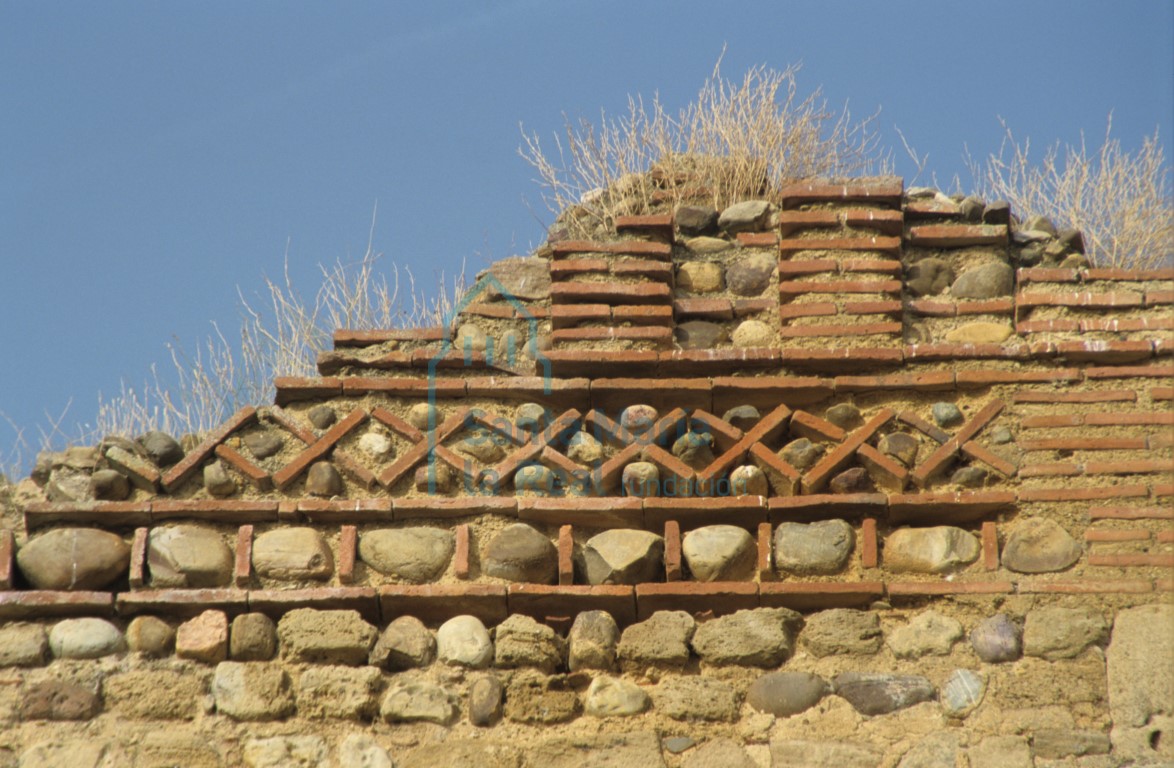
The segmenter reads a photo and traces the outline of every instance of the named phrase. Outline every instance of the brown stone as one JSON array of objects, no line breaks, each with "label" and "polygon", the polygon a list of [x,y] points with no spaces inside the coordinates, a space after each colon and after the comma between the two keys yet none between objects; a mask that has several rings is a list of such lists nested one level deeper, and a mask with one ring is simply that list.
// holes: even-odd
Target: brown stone
[{"label": "brown stone", "polygon": [[214,664],[225,660],[228,655],[229,629],[227,617],[223,611],[207,610],[196,617],[180,625],[176,633],[176,653],[178,657]]}]

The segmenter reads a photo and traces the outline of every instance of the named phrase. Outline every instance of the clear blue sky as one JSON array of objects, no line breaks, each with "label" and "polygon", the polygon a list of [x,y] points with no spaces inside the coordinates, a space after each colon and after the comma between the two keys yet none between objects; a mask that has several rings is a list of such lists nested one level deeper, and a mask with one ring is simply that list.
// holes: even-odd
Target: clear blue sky
[{"label": "clear blue sky", "polygon": [[[998,146],[1002,115],[1017,133],[1042,143],[1101,137],[1111,109],[1115,133],[1130,149],[1159,127],[1169,157],[1174,87],[1174,3],[1164,0],[1093,2],[633,2],[296,2],[204,0],[190,3],[0,1],[0,330],[0,410],[30,437],[71,402],[65,424],[92,422],[99,392],[115,393],[121,379],[141,383],[152,362],[164,363],[172,334],[193,347],[215,321],[230,331],[236,326],[236,290],[259,290],[263,274],[279,275],[287,245],[295,278],[304,290],[313,292],[316,263],[362,256],[375,203],[380,211],[373,245],[429,283],[435,273],[523,252],[543,239],[541,196],[518,152],[520,123],[546,137],[571,116],[622,112],[629,94],[654,94],[675,109],[692,98],[726,45],[723,73],[736,77],[756,63],[778,68],[801,61],[800,84],[865,115],[879,108],[885,142],[897,147],[896,125],[942,180],[964,173],[963,147],[980,157]],[[0,420],[0,461],[14,437]],[[897,151],[898,170],[909,176],[912,165]]]}]

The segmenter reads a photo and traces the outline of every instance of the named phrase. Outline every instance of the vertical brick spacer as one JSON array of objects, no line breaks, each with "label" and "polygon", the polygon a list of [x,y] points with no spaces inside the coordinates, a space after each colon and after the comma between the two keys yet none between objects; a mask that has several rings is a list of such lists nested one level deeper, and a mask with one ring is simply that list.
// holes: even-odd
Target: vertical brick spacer
[{"label": "vertical brick spacer", "polygon": [[242,525],[238,530],[234,571],[234,583],[237,587],[244,588],[250,585],[252,563],[251,565],[254,525]]},{"label": "vertical brick spacer", "polygon": [[140,527],[135,529],[131,550],[129,573],[129,582],[131,589],[142,589],[145,583],[145,567],[148,539],[148,528]]},{"label": "vertical brick spacer", "polygon": [[985,570],[992,571],[997,570],[999,566],[999,555],[997,531],[995,522],[992,521],[982,522],[981,532],[983,565]]},{"label": "vertical brick spacer", "polygon": [[13,532],[7,529],[0,529],[0,590],[11,590],[13,586],[13,571],[15,551],[15,538]]},{"label": "vertical brick spacer", "polygon": [[877,522],[875,518],[866,518],[862,520],[861,537],[861,566],[865,568],[876,568],[878,564]]},{"label": "vertical brick spacer", "polygon": [[769,522],[759,523],[757,530],[757,568],[759,582],[773,581],[774,577],[772,557],[772,527]]},{"label": "vertical brick spacer", "polygon": [[[466,580],[470,578],[470,527],[468,523],[457,525],[455,529],[455,539],[454,574],[457,579]],[[352,562],[353,560],[353,549],[352,551]]]},{"label": "vertical brick spacer", "polygon": [[681,549],[681,538],[679,521],[670,520],[665,522],[665,532],[664,561],[665,565],[666,581],[670,582],[682,580]]},{"label": "vertical brick spacer", "polygon": [[[353,525],[341,525],[338,549],[338,572],[340,584],[352,584],[354,580],[354,575],[357,539],[357,528]],[[460,542],[460,537],[458,532],[457,543],[458,566],[459,568]]]},{"label": "vertical brick spacer", "polygon": [[297,501],[293,500],[282,500],[278,502],[278,508],[277,512],[279,521],[286,522],[297,522],[300,518],[300,514],[297,509]]},{"label": "vertical brick spacer", "polygon": [[574,578],[573,555],[573,525],[562,525],[559,530],[557,552],[558,550],[558,585],[563,586],[573,585]]}]

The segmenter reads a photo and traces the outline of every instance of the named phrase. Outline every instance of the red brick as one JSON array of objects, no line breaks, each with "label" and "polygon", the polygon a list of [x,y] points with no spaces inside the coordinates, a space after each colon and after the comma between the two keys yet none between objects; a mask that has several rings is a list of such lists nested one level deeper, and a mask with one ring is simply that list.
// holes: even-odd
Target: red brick
[{"label": "red brick", "polygon": [[1163,412],[1100,412],[1087,414],[1084,420],[1085,424],[1092,426],[1147,426],[1151,425],[1174,426],[1174,412],[1170,411]]},{"label": "red brick", "polygon": [[114,606],[120,616],[129,616],[145,613],[175,617],[189,617],[197,615],[206,610],[220,610],[232,615],[249,611],[247,591],[234,588],[216,588],[212,589],[183,589],[145,590],[119,593],[114,600]]},{"label": "red brick", "polygon": [[151,502],[151,517],[153,522],[157,523],[163,520],[175,518],[190,518],[207,522],[217,521],[234,523],[273,522],[277,521],[278,502],[273,501],[227,500],[208,499],[194,500],[160,499]]},{"label": "red brick", "polygon": [[617,304],[640,304],[669,303],[671,299],[671,289],[665,284],[659,283],[584,282],[570,281],[551,285],[551,299],[554,304],[561,304],[579,302]]},{"label": "red brick", "polygon": [[1146,307],[1150,307],[1162,305],[1166,305],[1174,303],[1174,290],[1149,290],[1145,292],[1144,301]]},{"label": "red brick", "polygon": [[1060,450],[1116,450],[1147,449],[1147,440],[1143,437],[1098,437],[1096,438],[1045,438],[1023,439],[1019,440],[1019,447],[1025,451]]},{"label": "red brick", "polygon": [[878,545],[877,522],[875,518],[870,517],[862,519],[861,534],[861,568],[876,568],[878,564]]},{"label": "red brick", "polygon": [[658,356],[658,375],[693,376],[727,372],[732,369],[773,368],[780,363],[783,351],[773,348],[760,347],[753,348],[706,350],[677,350],[660,352]]},{"label": "red brick", "polygon": [[611,322],[611,308],[605,304],[581,304],[579,305],[557,305],[551,307],[551,314],[552,328],[557,330],[572,327],[582,322]]},{"label": "red brick", "polygon": [[759,599],[762,607],[782,607],[804,611],[834,608],[866,607],[884,596],[883,582],[875,581],[847,582],[801,582],[789,581],[761,583]]},{"label": "red brick", "polygon": [[1091,475],[1117,475],[1163,473],[1174,471],[1174,459],[1141,459],[1139,460],[1131,460],[1104,462],[1089,462],[1085,464],[1085,473]]},{"label": "red brick", "polygon": [[912,220],[931,219],[958,219],[961,215],[958,205],[952,201],[944,201],[931,198],[927,199],[917,199],[908,201],[904,207],[905,217]]},{"label": "red brick", "polygon": [[890,235],[901,235],[903,227],[904,217],[901,211],[892,210],[848,209],[839,211],[845,226],[858,229],[865,228],[875,229]]},{"label": "red brick", "polygon": [[1086,530],[1084,534],[1084,540],[1091,542],[1111,542],[1134,541],[1148,541],[1151,537],[1151,533],[1145,529],[1111,530],[1103,530]]},{"label": "red brick", "polygon": [[951,317],[955,316],[957,312],[957,308],[955,304],[950,302],[938,301],[930,299],[915,299],[908,302],[908,306],[911,313],[924,316],[947,317]]},{"label": "red brick", "polygon": [[[356,555],[357,537],[357,528],[353,525],[342,525],[340,529],[338,548],[338,560],[337,569],[339,582],[344,585],[353,584]],[[458,530],[457,537],[457,551],[456,555],[458,574],[459,579],[460,549],[460,535]]]},{"label": "red brick", "polygon": [[963,523],[981,519],[1014,508],[1017,495],[1012,491],[967,491],[895,495],[888,497],[889,517],[893,523],[911,521]]},{"label": "red brick", "polygon": [[774,580],[772,534],[772,526],[768,521],[758,524],[756,539],[757,547],[756,568],[758,582],[769,582]]},{"label": "red brick", "polygon": [[1072,332],[1078,332],[1082,329],[1080,321],[1073,319],[1049,319],[1045,320],[1032,320],[1016,323],[1016,332],[1020,334],[1043,333]]},{"label": "red brick", "polygon": [[1084,424],[1084,416],[1080,414],[1051,414],[1049,415],[1026,416],[1021,419],[1020,425],[1022,429],[1048,428],[1077,427]]},{"label": "red brick", "polygon": [[1134,553],[1100,554],[1093,553],[1088,555],[1088,563],[1092,566],[1144,567],[1174,568],[1174,553]]},{"label": "red brick", "polygon": [[895,374],[884,376],[838,376],[834,379],[836,392],[887,391],[946,391],[954,389],[954,373],[950,371],[938,371],[921,374]]},{"label": "red brick", "polygon": [[1170,280],[1174,279],[1174,269],[1168,268],[1151,269],[1091,268],[1083,271],[1082,276],[1085,281],[1106,280],[1140,281]]},{"label": "red brick", "polygon": [[447,330],[443,327],[432,327],[428,328],[390,329],[367,330],[338,329],[333,332],[333,346],[337,348],[349,346],[369,346],[383,343],[389,341],[438,341],[447,337]]},{"label": "red brick", "polygon": [[862,426],[848,435],[842,443],[830,452],[807,472],[802,481],[802,487],[805,494],[817,493],[823,489],[832,476],[850,462],[859,447],[869,439],[885,424],[894,417],[894,412],[886,408],[880,410]]},{"label": "red brick", "polygon": [[816,303],[789,304],[780,306],[778,311],[781,320],[785,320],[798,317],[827,316],[836,315],[837,311],[836,304],[831,302],[820,302]]},{"label": "red brick", "polygon": [[711,393],[709,383],[706,379],[676,378],[645,379],[641,378],[596,378],[591,385],[591,400],[595,407],[618,416],[623,408],[633,403],[645,403],[664,410],[676,407],[707,409],[711,407]]},{"label": "red brick", "polygon": [[238,530],[235,550],[234,571],[233,582],[235,586],[242,588],[248,587],[251,581],[252,553],[254,530],[254,525],[241,525]]},{"label": "red brick", "polygon": [[285,405],[292,402],[311,399],[323,399],[340,396],[342,392],[342,379],[331,377],[314,378],[310,377],[277,377],[273,380],[276,392],[275,399],[276,405]]},{"label": "red brick", "polygon": [[861,463],[868,471],[873,480],[879,488],[889,491],[899,492],[904,489],[908,479],[908,471],[898,463],[866,443],[858,448],[856,452],[857,457]]},{"label": "red brick", "polygon": [[635,587],[620,585],[568,585],[512,584],[508,588],[508,611],[541,619],[548,616],[574,616],[582,612],[593,610],[602,610],[608,612],[622,628],[636,620]]},{"label": "red brick", "polygon": [[673,272],[672,265],[668,263],[648,260],[631,259],[629,260],[615,261],[611,262],[610,270],[612,274],[618,277],[642,277],[667,283],[671,281]]},{"label": "red brick", "polygon": [[675,520],[669,520],[664,523],[664,564],[666,581],[671,582],[682,581],[682,576],[681,532],[679,523]]},{"label": "red brick", "polygon": [[816,182],[802,182],[788,185],[779,192],[783,209],[793,209],[805,203],[835,202],[839,203],[856,202],[885,205],[896,207],[900,205],[904,189],[902,179],[898,177],[880,177],[873,179],[861,179],[849,184],[835,184]]},{"label": "red brick", "polygon": [[760,408],[773,409],[780,403],[795,405],[820,401],[833,395],[833,383],[831,379],[814,377],[782,376],[763,376],[749,377],[715,376],[712,380],[715,411],[722,412],[733,405],[752,404]]},{"label": "red brick", "polygon": [[272,481],[269,473],[254,464],[234,449],[226,444],[221,444],[215,448],[216,455],[244,475],[257,490],[264,492],[272,489]]},{"label": "red brick", "polygon": [[778,215],[780,233],[787,235],[800,230],[811,228],[822,228],[839,227],[841,223],[841,211],[827,210],[814,210],[810,211],[781,211]]},{"label": "red brick", "polygon": [[517,502],[514,498],[477,495],[454,497],[431,496],[422,498],[397,498],[392,500],[392,515],[395,520],[409,520],[423,518],[442,518],[446,519],[491,514],[513,516],[517,515]]},{"label": "red brick", "polygon": [[999,550],[997,530],[994,522],[990,521],[986,521],[982,523],[981,531],[982,539],[982,557],[984,570],[993,571],[998,569],[999,565]]},{"label": "red brick", "polygon": [[1155,591],[1168,592],[1174,592],[1174,579],[1157,579],[1154,583],[1154,587]]},{"label": "red brick", "polygon": [[777,299],[768,298],[746,299],[734,299],[732,303],[735,317],[745,317],[749,315],[761,313],[778,307]]},{"label": "red brick", "polygon": [[1021,308],[1045,306],[1076,307],[1090,309],[1106,309],[1140,307],[1144,304],[1142,294],[1127,292],[1107,292],[1103,293],[1077,292],[1055,293],[1025,293],[1018,294],[1016,305]]},{"label": "red brick", "polygon": [[392,500],[388,498],[369,498],[365,499],[336,499],[332,500],[316,499],[302,499],[297,503],[298,511],[308,521],[316,523],[356,523],[391,520],[392,516]]},{"label": "red brick", "polygon": [[[138,527],[134,532],[131,549],[128,581],[131,589],[142,589],[145,583],[146,558],[148,545],[148,527]],[[10,578],[8,584],[5,588],[11,588]]]},{"label": "red brick", "polygon": [[833,259],[825,259],[821,260],[783,260],[778,263],[778,275],[783,276],[815,274],[826,272],[836,272],[838,268],[838,262]]},{"label": "red brick", "polygon": [[1174,496],[1174,483],[1154,483],[1152,487],[1152,494],[1156,497],[1161,497]]},{"label": "red brick", "polygon": [[321,610],[355,610],[367,621],[374,624],[380,623],[380,607],[376,589],[369,587],[344,586],[340,587],[321,587],[298,589],[251,590],[247,592],[249,611],[264,613],[275,620],[292,610],[306,608]]},{"label": "red brick", "polygon": [[382,616],[386,620],[403,615],[412,615],[429,624],[438,624],[457,615],[467,614],[474,615],[490,626],[499,623],[508,616],[507,588],[503,585],[491,584],[462,583],[458,584],[386,585],[378,588],[378,598]]},{"label": "red brick", "polygon": [[[0,620],[19,620],[73,616],[107,616],[113,614],[114,598],[111,593],[88,591],[83,592],[72,591],[21,590],[0,592]],[[121,593],[127,595],[135,593]]]},{"label": "red brick", "polygon": [[785,522],[816,517],[821,519],[859,514],[863,514],[876,516],[883,513],[887,507],[888,497],[882,493],[861,493],[857,494],[816,494],[788,497],[773,497],[768,500],[771,523]]},{"label": "red brick", "polygon": [[1089,512],[1090,518],[1094,520],[1101,519],[1164,519],[1169,520],[1174,519],[1174,508],[1162,506],[1144,507],[1131,505],[1122,507],[1110,506],[1090,507]]},{"label": "red brick", "polygon": [[973,437],[1001,412],[1003,404],[1000,400],[994,400],[989,403],[970,419],[946,442],[937,449],[913,471],[911,477],[915,484],[924,487],[929,479],[942,470],[964,444]]},{"label": "red brick", "polygon": [[961,451],[974,459],[982,462],[995,469],[1006,477],[1014,476],[1017,470],[1017,465],[999,456],[975,441],[969,441],[961,445]]},{"label": "red brick", "polygon": [[1092,403],[1115,402],[1131,402],[1136,401],[1136,394],[1131,390],[1102,390],[1100,391],[1070,392],[1050,392],[1046,391],[1038,392],[1018,392],[1013,395],[1013,402],[1018,403]]},{"label": "red brick", "polygon": [[1126,366],[1092,367],[1084,369],[1084,375],[1089,379],[1132,378],[1163,378],[1174,377],[1174,364],[1166,363],[1159,363],[1150,365]]},{"label": "red brick", "polygon": [[1102,593],[1147,593],[1153,591],[1153,586],[1149,580],[1095,580],[1083,579],[1079,581],[1049,581],[1041,579],[1033,579],[1019,582],[1017,590],[1021,593],[1095,594]]},{"label": "red brick", "polygon": [[764,445],[759,443],[752,446],[749,451],[749,457],[752,462],[767,475],[771,487],[775,494],[782,496],[794,496],[798,491],[801,475],[794,467]]},{"label": "red brick", "polygon": [[1022,360],[1028,358],[1028,350],[1024,345],[1006,346],[998,344],[941,343],[910,344],[903,348],[906,361],[917,362],[944,361],[959,359],[981,359]]},{"label": "red brick", "polygon": [[1069,368],[1039,371],[995,370],[960,370],[956,372],[956,382],[959,387],[980,387],[998,384],[1039,383],[1079,381],[1081,377],[1081,371]]},{"label": "red brick", "polygon": [[[275,405],[269,408],[269,418],[291,433],[297,438],[307,445],[312,443],[317,439],[317,435],[307,427],[301,424],[280,407]],[[384,411],[380,407],[379,411]]]},{"label": "red brick", "polygon": [[518,499],[518,515],[521,520],[538,522],[546,524],[566,524],[591,528],[644,528],[643,506],[641,498],[586,497],[554,498],[528,497]]},{"label": "red brick", "polygon": [[612,322],[616,324],[625,323],[630,323],[637,326],[659,326],[672,327],[673,311],[672,307],[661,306],[625,305],[612,308]]},{"label": "red brick", "polygon": [[573,254],[584,253],[602,253],[618,255],[638,256],[670,260],[672,255],[672,248],[669,244],[637,241],[625,241],[608,243],[588,241],[569,240],[553,244],[553,258],[557,260],[563,259]]},{"label": "red brick", "polygon": [[904,360],[900,349],[882,348],[839,348],[841,349],[815,350],[785,349],[781,352],[783,365],[809,368],[813,367],[823,370],[841,370],[846,367],[858,370],[863,366],[882,365],[898,365]]},{"label": "red brick", "polygon": [[690,527],[714,524],[730,524],[750,529],[766,520],[765,502],[759,496],[727,496],[723,497],[702,497],[692,498],[670,497],[645,498],[643,504],[646,526],[653,526],[672,521],[683,523]]},{"label": "red brick", "polygon": [[560,377],[579,376],[639,375],[654,373],[659,357],[655,350],[636,350],[610,351],[604,356],[597,350],[553,350],[545,353],[545,357],[550,361],[553,375]]},{"label": "red brick", "polygon": [[574,578],[574,567],[573,558],[574,550],[573,525],[562,525],[559,530],[557,543],[558,565],[557,577],[559,586],[567,586],[573,584]]},{"label": "red brick", "polygon": [[896,260],[878,259],[848,259],[840,262],[839,267],[842,273],[879,273],[899,277],[903,271],[902,263]]},{"label": "red brick", "polygon": [[850,301],[844,303],[844,313],[854,315],[891,314],[900,314],[903,309],[902,302],[894,300],[892,301],[864,301],[854,302]]},{"label": "red brick", "polygon": [[164,488],[168,493],[172,493],[189,478],[212,453],[216,446],[236,430],[254,423],[257,417],[256,407],[248,406],[239,410],[224,424],[208,433],[204,441],[163,475],[162,482]]},{"label": "red brick", "polygon": [[927,421],[911,411],[905,411],[898,414],[898,419],[908,425],[913,427],[940,444],[943,444],[952,439],[952,436],[948,433]]},{"label": "red brick", "polygon": [[1150,389],[1150,394],[1151,400],[1157,401],[1160,400],[1174,400],[1174,387],[1154,387]]},{"label": "red brick", "polygon": [[686,581],[667,583],[646,583],[636,585],[637,617],[642,620],[661,610],[683,610],[690,613],[712,611],[714,615],[723,615],[746,609],[758,608],[758,585],[753,582],[713,582],[709,583]]},{"label": "red brick", "polygon": [[1084,332],[1102,332],[1113,333],[1158,330],[1174,330],[1174,317],[1157,317],[1151,316],[1136,318],[1089,318],[1080,320],[1080,330]]},{"label": "red brick", "polygon": [[1163,530],[1156,533],[1156,540],[1160,543],[1170,543],[1174,542],[1174,530]]},{"label": "red brick", "polygon": [[888,594],[893,597],[913,597],[964,594],[1008,594],[1014,592],[1014,585],[1008,581],[968,582],[927,581],[923,582],[910,581],[904,582],[896,582],[890,581],[885,584]]},{"label": "red brick", "polygon": [[25,527],[29,530],[61,522],[78,523],[89,523],[104,527],[136,526],[151,523],[150,504],[147,502],[85,502],[31,502],[25,505],[23,515]]},{"label": "red brick", "polygon": [[1149,341],[1073,341],[1056,343],[1057,352],[1070,360],[1084,362],[1134,362],[1152,357],[1153,349]]},{"label": "red brick", "polygon": [[953,438],[962,444],[968,441],[976,435],[1002,412],[1004,405],[1001,401],[995,400],[990,402],[958,429]]},{"label": "red brick", "polygon": [[[553,280],[561,280],[572,279],[582,274],[597,273],[608,273],[610,268],[610,261],[606,259],[594,259],[583,258],[579,259],[569,259],[550,263],[550,275]],[[510,309],[510,317],[514,311]]]},{"label": "red brick", "polygon": [[1008,242],[1008,229],[1006,225],[967,225],[947,224],[945,225],[917,225],[909,228],[907,238],[912,245],[926,247],[960,247],[984,245],[1002,245]]},{"label": "red brick", "polygon": [[819,325],[787,326],[778,330],[781,338],[802,337],[850,337],[880,334],[899,334],[902,330],[902,324],[898,322],[882,322],[867,324]]},{"label": "red brick", "polygon": [[1018,495],[1020,502],[1079,501],[1119,498],[1143,497],[1148,495],[1148,489],[1143,485],[1128,485],[1074,488],[1042,488],[1020,489]]},{"label": "red brick", "polygon": [[1013,299],[996,299],[977,301],[962,301],[957,304],[957,316],[985,314],[1010,314],[1013,310]]},{"label": "red brick", "polygon": [[672,308],[673,314],[678,320],[685,319],[694,319],[698,318],[705,319],[727,320],[733,318],[733,305],[729,299],[695,298],[674,299]]},{"label": "red brick", "polygon": [[650,341],[663,344],[672,340],[673,334],[671,328],[655,326],[639,326],[635,327],[599,327],[575,328],[552,331],[551,336],[552,341],[559,343],[586,341],[611,341],[615,340]]},{"label": "red brick", "polygon": [[1043,268],[1022,268],[1017,270],[1017,279],[1019,283],[1046,282],[1055,282],[1074,283],[1080,281],[1080,273],[1077,269]]},{"label": "red brick", "polygon": [[765,248],[774,247],[779,241],[778,235],[772,232],[751,233],[745,232],[736,234],[736,238],[739,245],[746,248]]},{"label": "red brick", "polygon": [[843,280],[839,281],[779,281],[779,292],[785,298],[812,293],[885,293],[896,294],[901,290],[901,282],[894,280]]},{"label": "red brick", "polygon": [[649,215],[638,215],[618,216],[615,220],[616,233],[640,235],[671,241],[673,236],[674,222],[672,214],[651,214]]},{"label": "red brick", "polygon": [[285,488],[313,463],[324,457],[336,444],[352,430],[364,423],[369,417],[368,413],[362,409],[357,408],[333,426],[317,441],[304,449],[301,453],[273,475],[273,481],[280,488]]},{"label": "red brick", "polygon": [[791,416],[791,430],[796,436],[809,438],[809,440],[818,441],[828,440],[838,442],[843,441],[847,434],[838,426],[804,411],[795,411]]},{"label": "red brick", "polygon": [[1019,469],[1019,478],[1026,478],[1058,476],[1075,476],[1083,473],[1083,466],[1072,462],[1047,462],[1024,466]]}]

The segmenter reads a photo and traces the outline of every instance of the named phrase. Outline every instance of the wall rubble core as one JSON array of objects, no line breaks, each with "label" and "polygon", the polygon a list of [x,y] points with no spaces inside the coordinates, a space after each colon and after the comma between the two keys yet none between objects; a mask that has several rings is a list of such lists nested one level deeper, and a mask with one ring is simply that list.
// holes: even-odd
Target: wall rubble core
[{"label": "wall rubble core", "polygon": [[199,441],[154,434],[44,456],[30,478],[0,493],[0,766],[264,766],[837,765],[1106,766],[1174,764],[1174,270],[1089,269],[1078,234],[1015,219],[1005,205],[974,206],[888,178],[794,184],[772,200],[712,212],[701,199],[610,222],[590,239],[568,240],[558,228],[534,255],[493,264],[446,328],[337,331],[316,378],[278,378],[275,404],[244,409]]}]

